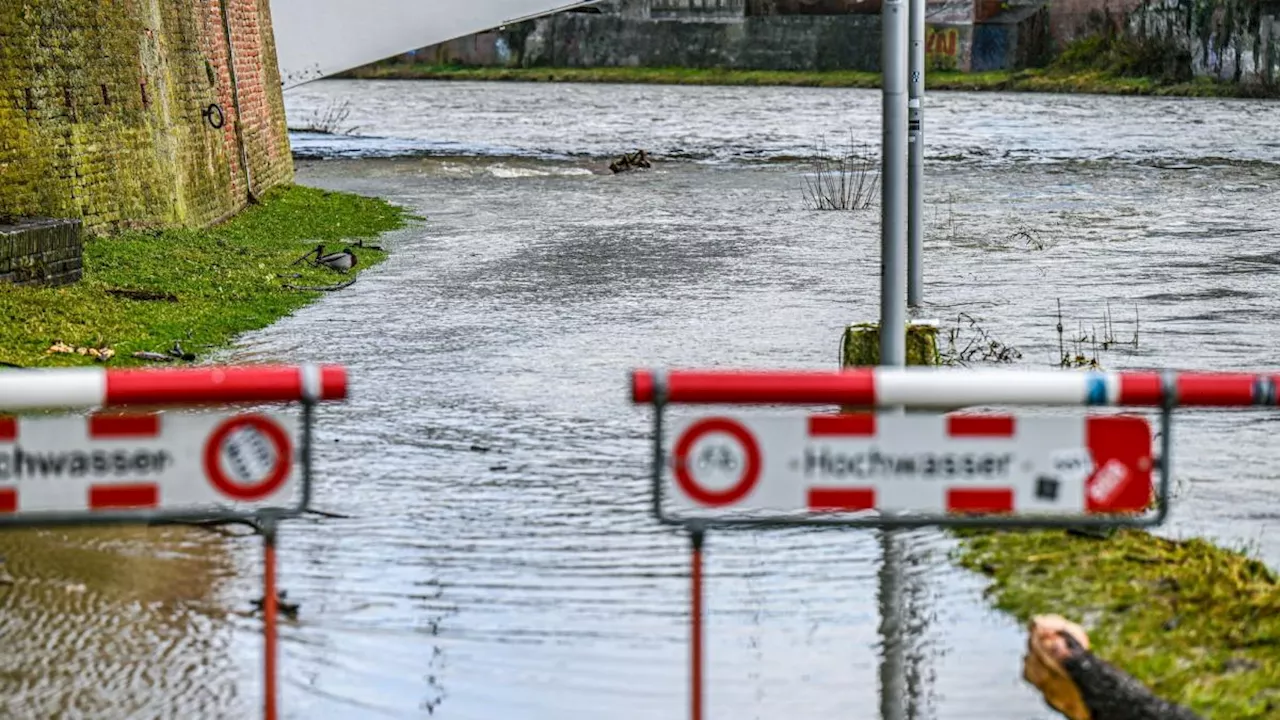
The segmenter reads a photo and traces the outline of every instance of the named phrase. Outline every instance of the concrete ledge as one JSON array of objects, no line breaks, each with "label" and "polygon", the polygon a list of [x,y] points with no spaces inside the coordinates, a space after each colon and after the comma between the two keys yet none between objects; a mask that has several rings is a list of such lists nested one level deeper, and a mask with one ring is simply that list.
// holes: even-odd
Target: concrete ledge
[{"label": "concrete ledge", "polygon": [[83,275],[82,252],[82,222],[76,219],[31,218],[8,224],[0,224],[0,283],[22,286],[33,285],[61,286],[78,282]]}]

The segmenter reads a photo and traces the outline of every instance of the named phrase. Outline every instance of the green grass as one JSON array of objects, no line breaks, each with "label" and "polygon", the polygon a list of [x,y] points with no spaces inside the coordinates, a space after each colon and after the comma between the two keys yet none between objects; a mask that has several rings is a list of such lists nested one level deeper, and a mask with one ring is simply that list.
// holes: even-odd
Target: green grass
[{"label": "green grass", "polygon": [[[224,346],[243,332],[262,328],[316,299],[322,293],[287,289],[283,285],[326,286],[351,278],[331,270],[290,264],[314,245],[327,242],[329,251],[403,226],[411,216],[382,200],[297,186],[269,192],[263,203],[216,227],[199,230],[170,230],[87,239],[84,248],[84,280],[65,288],[19,288],[0,286],[0,316],[5,330],[0,336],[0,361],[31,367],[93,364],[87,356],[46,353],[51,344],[60,341],[75,347],[111,347],[116,353],[107,366],[153,364],[131,358],[134,351],[165,352],[177,342],[200,359],[209,351]],[[176,301],[127,299],[109,293],[112,288],[176,295]],[[376,250],[355,248],[361,270],[381,261],[386,255]]]},{"label": "green grass", "polygon": [[959,563],[992,578],[988,593],[997,607],[1024,621],[1036,614],[1056,613],[1085,625],[1096,653],[1141,680],[1161,696],[1186,705],[1210,720],[1248,720],[1280,717],[1280,581],[1266,566],[1242,553],[1224,549],[1203,540],[1171,541],[1138,530],[1125,530],[1105,540],[1070,535],[1060,531],[1004,532],[960,532]]},{"label": "green grass", "polygon": [[[877,89],[882,85],[879,73],[841,70],[827,71],[784,71],[631,67],[579,68],[511,68],[465,67],[396,63],[386,63],[367,66],[345,73],[345,77],[376,79],[406,79],[653,84],[842,87]],[[1106,70],[1061,68],[969,73],[954,71],[930,71],[925,74],[926,89],[935,90],[1003,91],[1216,97],[1260,96],[1264,89],[1206,79],[1169,83],[1146,77],[1125,77]]]}]

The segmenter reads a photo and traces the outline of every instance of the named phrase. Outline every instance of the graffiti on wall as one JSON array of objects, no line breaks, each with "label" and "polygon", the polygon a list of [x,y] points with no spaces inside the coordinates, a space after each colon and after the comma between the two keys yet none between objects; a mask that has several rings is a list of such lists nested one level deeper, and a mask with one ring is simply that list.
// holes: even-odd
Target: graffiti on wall
[{"label": "graffiti on wall", "polygon": [[959,32],[957,28],[951,27],[939,27],[927,26],[925,36],[925,49],[927,62],[932,69],[955,69],[958,65],[959,41]]}]

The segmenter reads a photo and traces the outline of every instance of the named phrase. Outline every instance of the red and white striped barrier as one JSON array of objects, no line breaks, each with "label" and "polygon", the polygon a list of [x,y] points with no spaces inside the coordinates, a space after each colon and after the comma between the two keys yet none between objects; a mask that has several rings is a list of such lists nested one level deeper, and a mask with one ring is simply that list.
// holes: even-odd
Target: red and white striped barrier
[{"label": "red and white striped barrier", "polygon": [[159,406],[190,405],[214,403],[320,401],[345,399],[347,392],[346,370],[340,366],[224,366],[188,368],[141,369],[68,368],[62,369],[17,370],[0,372],[0,412],[63,408],[67,409],[128,406],[132,405]]},{"label": "red and white striped barrier", "polygon": [[[633,371],[631,381],[632,400],[636,403],[717,404],[831,404],[872,407],[952,408],[983,405],[1160,406],[1165,400],[1160,372],[1044,371],[924,368],[874,368],[837,371],[709,370]],[[1179,406],[1243,406],[1276,404],[1276,374],[1210,373],[1174,373],[1172,404]]]},{"label": "red and white striped barrier", "polygon": [[237,414],[151,414],[0,418],[0,515],[37,513],[91,515],[105,511],[133,510],[191,512],[236,504],[286,506],[296,495],[298,478],[294,439],[297,423],[293,417],[251,413]]},{"label": "red and white striped barrier", "polygon": [[878,510],[926,513],[1038,513],[1060,514],[1139,512],[1147,507],[1152,493],[1152,433],[1144,418],[1120,416],[1018,418],[1006,415],[895,415],[849,414],[822,416],[712,416],[675,423],[669,487],[675,503],[683,509],[775,514]]}]

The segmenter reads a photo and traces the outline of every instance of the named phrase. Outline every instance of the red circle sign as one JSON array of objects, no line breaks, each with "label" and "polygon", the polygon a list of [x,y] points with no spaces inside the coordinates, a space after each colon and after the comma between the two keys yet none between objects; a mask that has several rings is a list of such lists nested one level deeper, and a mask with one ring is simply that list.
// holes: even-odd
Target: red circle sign
[{"label": "red circle sign", "polygon": [[[205,445],[203,458],[206,475],[214,487],[223,494],[236,500],[249,501],[261,499],[278,490],[284,483],[292,467],[292,442],[283,429],[267,416],[252,414],[238,416],[224,421],[214,429]],[[232,472],[228,473],[222,461],[225,453],[228,457]]]},{"label": "red circle sign", "polygon": [[[680,489],[692,499],[701,504],[714,507],[732,504],[744,499],[754,488],[761,474],[761,461],[759,448],[750,432],[742,424],[727,418],[707,418],[698,421],[689,426],[677,442],[674,452],[674,475]],[[689,469],[689,454],[695,443],[706,435],[715,432],[724,433],[732,437],[741,447],[745,461],[741,476],[735,484],[723,490],[717,491],[708,490],[698,483]]]}]

